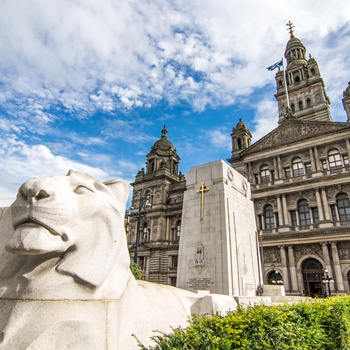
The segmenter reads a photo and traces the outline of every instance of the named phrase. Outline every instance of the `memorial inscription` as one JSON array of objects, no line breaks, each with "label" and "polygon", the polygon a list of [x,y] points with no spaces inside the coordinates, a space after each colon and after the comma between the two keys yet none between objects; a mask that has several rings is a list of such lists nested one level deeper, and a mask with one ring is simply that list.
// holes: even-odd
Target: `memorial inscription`
[{"label": "memorial inscription", "polygon": [[189,278],[186,284],[187,284],[188,288],[190,288],[194,290],[210,290],[214,283],[210,277],[205,277],[201,278]]}]

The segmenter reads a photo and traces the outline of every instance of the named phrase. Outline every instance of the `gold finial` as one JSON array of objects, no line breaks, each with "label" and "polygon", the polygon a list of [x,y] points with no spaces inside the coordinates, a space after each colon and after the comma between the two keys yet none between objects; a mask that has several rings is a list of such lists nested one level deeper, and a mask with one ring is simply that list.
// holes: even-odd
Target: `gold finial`
[{"label": "gold finial", "polygon": [[289,21],[286,25],[288,28],[290,36],[290,38],[294,37],[294,35],[293,28],[295,27],[291,21]]}]

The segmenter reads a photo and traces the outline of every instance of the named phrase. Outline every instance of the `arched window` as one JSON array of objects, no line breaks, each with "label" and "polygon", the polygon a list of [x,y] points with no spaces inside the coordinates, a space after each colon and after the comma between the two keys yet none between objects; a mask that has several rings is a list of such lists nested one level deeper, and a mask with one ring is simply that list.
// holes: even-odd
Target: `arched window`
[{"label": "arched window", "polygon": [[239,138],[237,138],[237,144],[238,150],[241,150],[242,148],[242,140]]},{"label": "arched window", "polygon": [[281,89],[283,87],[283,83],[282,80],[279,80],[278,84]]},{"label": "arched window", "polygon": [[299,110],[303,110],[303,104],[301,100],[298,102]]},{"label": "arched window", "polygon": [[297,157],[298,158],[294,158],[293,162],[292,162],[293,176],[296,177],[304,175],[305,173],[303,165],[301,158]]},{"label": "arched window", "polygon": [[350,221],[350,204],[348,196],[344,193],[340,193],[342,194],[337,195],[336,200],[339,215],[339,219],[341,222],[345,222]]},{"label": "arched window", "polygon": [[315,69],[313,68],[311,68],[311,75],[314,76],[315,74]]},{"label": "arched window", "polygon": [[339,150],[333,149],[328,152],[328,157],[329,167],[331,171],[334,170],[341,169],[342,167],[341,157],[338,151]]},{"label": "arched window", "polygon": [[310,98],[308,98],[306,99],[307,107],[307,108],[311,108],[311,102]]},{"label": "arched window", "polygon": [[283,283],[282,275],[277,271],[273,270],[274,271],[270,271],[267,277],[268,283],[269,284],[277,284],[282,285]]},{"label": "arched window", "polygon": [[261,182],[263,183],[267,183],[271,181],[271,174],[269,169],[267,165],[265,165],[261,167],[261,173],[260,171],[261,178]]},{"label": "arched window", "polygon": [[307,200],[303,199],[301,200],[300,200],[298,204],[299,220],[301,226],[310,225],[311,222],[310,217],[310,213],[309,206]]},{"label": "arched window", "polygon": [[265,229],[269,230],[275,228],[274,215],[273,209],[271,205],[266,205],[265,209],[264,210],[264,217]]},{"label": "arched window", "polygon": [[293,113],[295,113],[295,106],[293,102],[291,105],[292,114]]}]

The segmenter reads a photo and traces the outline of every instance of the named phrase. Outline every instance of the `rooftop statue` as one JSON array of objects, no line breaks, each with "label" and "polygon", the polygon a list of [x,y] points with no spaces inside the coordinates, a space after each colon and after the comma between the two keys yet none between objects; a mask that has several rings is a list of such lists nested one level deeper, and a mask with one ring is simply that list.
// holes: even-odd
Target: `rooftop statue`
[{"label": "rooftop statue", "polygon": [[103,183],[84,173],[70,171],[67,176],[50,176],[31,180],[23,184],[19,189],[17,198],[0,222],[0,349],[16,350],[113,349],[138,349],[137,342],[132,333],[145,345],[151,344],[150,338],[155,330],[170,332],[170,327],[185,326],[191,314],[233,310],[237,304],[232,297],[213,295],[202,296],[181,289],[135,280],[129,268],[130,260],[124,229],[124,216],[129,186],[122,180],[114,180]]}]

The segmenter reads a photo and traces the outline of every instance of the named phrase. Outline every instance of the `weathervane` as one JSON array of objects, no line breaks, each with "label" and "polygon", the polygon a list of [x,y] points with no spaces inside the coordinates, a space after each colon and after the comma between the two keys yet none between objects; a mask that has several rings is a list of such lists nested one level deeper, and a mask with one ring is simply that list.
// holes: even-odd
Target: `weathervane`
[{"label": "weathervane", "polygon": [[294,35],[293,28],[295,27],[291,21],[290,21],[285,25],[288,27],[289,33],[291,38],[295,36]]}]

